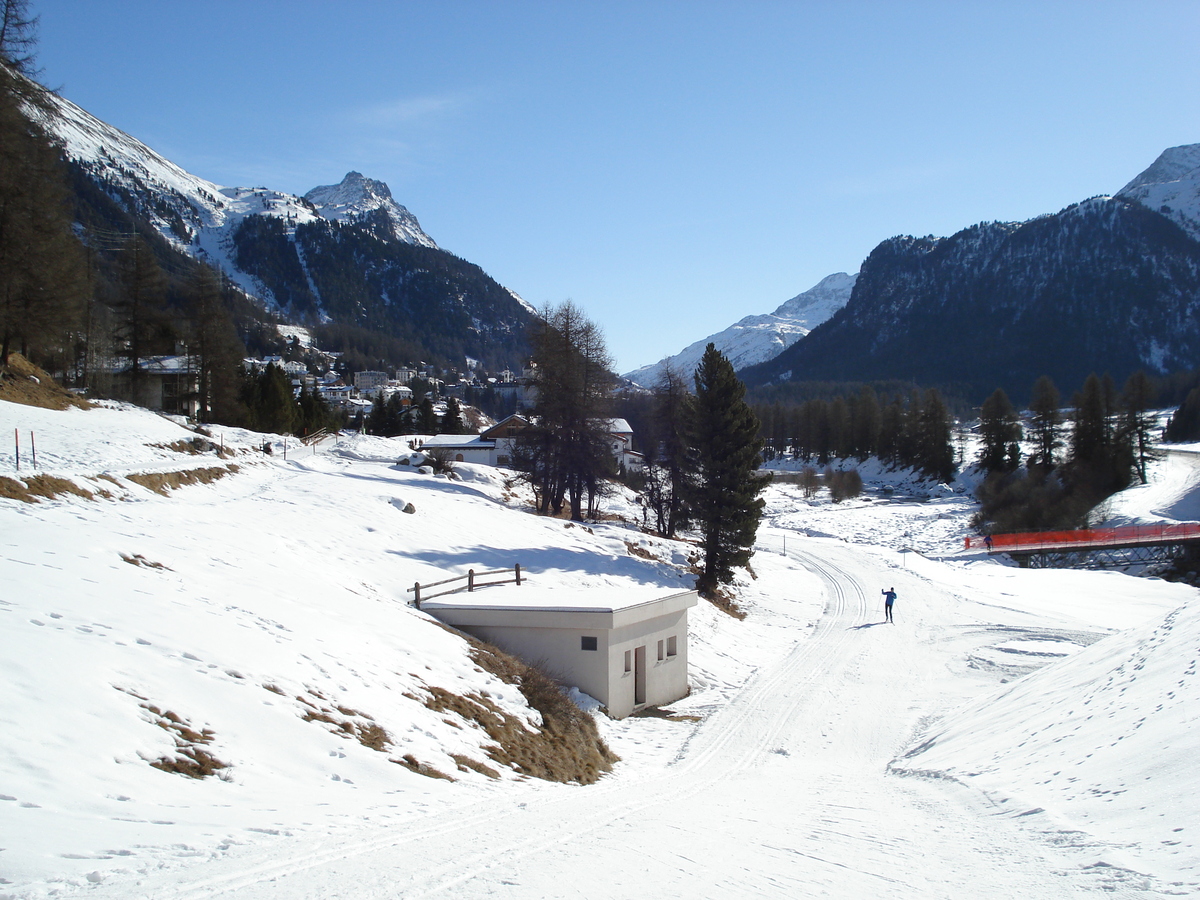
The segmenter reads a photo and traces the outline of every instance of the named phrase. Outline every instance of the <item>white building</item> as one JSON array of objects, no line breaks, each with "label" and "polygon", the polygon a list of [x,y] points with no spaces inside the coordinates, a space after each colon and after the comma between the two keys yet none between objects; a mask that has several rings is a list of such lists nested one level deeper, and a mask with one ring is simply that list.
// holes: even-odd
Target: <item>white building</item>
[{"label": "white building", "polygon": [[386,372],[372,371],[361,371],[354,374],[354,388],[361,394],[373,395],[384,389],[390,378]]},{"label": "white building", "polygon": [[661,588],[640,585],[623,588],[541,588],[534,583],[479,588],[422,601],[420,608],[436,618],[539,667],[568,686],[574,686],[603,704],[611,717],[622,718],[642,708],[668,704],[688,694],[688,610],[696,605],[699,597],[693,590],[664,596]]}]

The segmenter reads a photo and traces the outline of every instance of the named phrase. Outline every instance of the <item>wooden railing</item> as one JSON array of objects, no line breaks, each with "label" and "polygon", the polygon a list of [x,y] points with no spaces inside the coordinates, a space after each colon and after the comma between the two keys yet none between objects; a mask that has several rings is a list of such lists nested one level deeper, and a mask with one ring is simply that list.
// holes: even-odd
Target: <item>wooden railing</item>
[{"label": "wooden railing", "polygon": [[[485,587],[509,583],[514,583],[519,586],[522,582],[522,571],[519,562],[511,569],[502,569],[477,572],[473,569],[468,570],[468,574],[422,585],[418,582],[406,592],[414,593],[414,605],[419,609],[423,599],[428,599],[464,590],[472,592],[479,587]],[[422,593],[430,589],[464,581],[465,583],[431,593]],[[484,582],[477,580],[498,575],[509,575],[513,576]]]},{"label": "wooden railing", "polygon": [[301,441],[306,447],[319,442],[330,434],[327,428],[321,428],[321,429],[305,435],[300,438]]}]

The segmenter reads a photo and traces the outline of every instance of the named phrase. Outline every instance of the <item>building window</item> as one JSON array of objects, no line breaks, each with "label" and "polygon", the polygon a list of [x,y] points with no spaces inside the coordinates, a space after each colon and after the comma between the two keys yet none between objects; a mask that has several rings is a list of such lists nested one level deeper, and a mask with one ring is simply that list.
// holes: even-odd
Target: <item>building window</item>
[{"label": "building window", "polygon": [[626,650],[624,653],[624,672],[628,673],[632,671],[632,651]]},{"label": "building window", "polygon": [[596,651],[598,648],[598,638],[594,636],[581,636],[581,650],[588,651]]},{"label": "building window", "polygon": [[664,658],[664,641],[660,639],[657,643],[657,657],[658,661],[662,661]]},{"label": "building window", "polygon": [[677,655],[677,636],[670,636],[667,640],[667,654],[668,658],[673,657]]}]

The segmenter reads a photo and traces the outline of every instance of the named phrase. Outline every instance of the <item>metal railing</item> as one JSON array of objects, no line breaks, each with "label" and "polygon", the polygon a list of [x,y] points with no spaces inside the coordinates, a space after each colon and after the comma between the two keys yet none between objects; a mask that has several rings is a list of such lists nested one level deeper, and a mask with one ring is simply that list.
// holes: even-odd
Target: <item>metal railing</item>
[{"label": "metal railing", "polygon": [[[406,591],[414,594],[414,604],[419,610],[421,601],[465,590],[471,592],[480,587],[486,587],[509,583],[514,583],[519,586],[522,582],[522,571],[519,563],[510,568],[484,571],[480,572],[470,569],[467,574],[425,584],[417,583]],[[464,581],[467,583],[430,593],[422,593],[430,589]],[[513,576],[484,582],[477,579],[488,578],[498,575]]]},{"label": "metal railing", "polygon": [[1146,525],[1027,533],[993,534],[990,541],[984,536],[968,536],[964,542],[965,549],[987,549],[989,553],[1047,550],[1071,550],[1161,543],[1188,540],[1200,540],[1200,524],[1196,523]]}]

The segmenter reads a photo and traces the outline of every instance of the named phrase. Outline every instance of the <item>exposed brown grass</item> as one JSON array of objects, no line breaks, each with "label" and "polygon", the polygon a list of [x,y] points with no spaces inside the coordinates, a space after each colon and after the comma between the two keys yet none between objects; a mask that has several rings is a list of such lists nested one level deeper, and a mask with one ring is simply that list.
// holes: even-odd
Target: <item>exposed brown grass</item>
[{"label": "exposed brown grass", "polygon": [[0,365],[0,399],[25,405],[58,410],[64,410],[71,407],[87,409],[93,406],[88,401],[62,387],[47,373],[24,358],[20,353],[11,352],[7,365]]},{"label": "exposed brown grass", "polygon": [[504,711],[490,698],[481,694],[459,695],[435,686],[429,686],[425,705],[434,711],[452,713],[480,727],[494,743],[483,748],[492,761],[528,776],[559,782],[594,783],[620,759],[604,743],[591,716],[579,709],[563,692],[560,685],[542,671],[468,635],[448,629],[467,640],[471,647],[471,657],[479,667],[518,687],[530,705],[541,713],[543,722],[537,729],[531,728],[526,721]]},{"label": "exposed brown grass", "polygon": [[455,779],[431,766],[420,762],[411,754],[405,754],[403,757],[389,760],[392,762],[401,765],[418,774],[453,782]]},{"label": "exposed brown grass", "polygon": [[499,772],[483,763],[461,754],[450,754],[460,771],[474,771],[496,780],[500,777]]},{"label": "exposed brown grass", "polygon": [[624,541],[625,545],[629,553],[634,556],[643,559],[653,561],[657,561],[660,559],[648,549],[635,544],[629,541]]},{"label": "exposed brown grass", "polygon": [[185,486],[199,483],[208,484],[240,470],[236,463],[225,466],[201,468],[163,473],[136,473],[126,476],[129,480],[164,496],[168,496],[170,491]]},{"label": "exposed brown grass", "polygon": [[709,595],[704,597],[721,611],[739,620],[744,620],[748,615],[739,607],[731,592],[722,587],[718,587]]},{"label": "exposed brown grass", "polygon": [[152,704],[144,701],[140,706],[153,716],[155,724],[173,734],[176,746],[176,755],[165,756],[150,762],[151,766],[163,771],[180,774],[197,779],[218,774],[222,771],[230,766],[216,757],[206,748],[216,735],[211,729],[203,729],[198,732],[179,716],[170,710],[164,711]]},{"label": "exposed brown grass", "polygon": [[161,563],[150,561],[140,554],[129,555],[122,552],[120,555],[123,561],[136,566],[171,571],[168,567]]},{"label": "exposed brown grass", "polygon": [[[329,731],[342,737],[354,739],[367,748],[380,752],[386,752],[393,744],[391,737],[385,729],[374,721],[370,715],[342,705],[332,704],[328,706],[316,701],[328,701],[326,697],[318,691],[311,691],[312,699],[304,695],[297,695],[296,700],[306,707],[302,717],[303,721],[315,721],[330,726]],[[282,691],[273,685],[265,685],[266,689],[282,695]]]},{"label": "exposed brown grass", "polygon": [[62,494],[71,494],[91,501],[95,496],[92,492],[80,487],[70,480],[46,474],[38,474],[25,479],[16,479],[0,476],[0,498],[20,500],[29,503],[39,502],[40,499],[52,499]]}]

